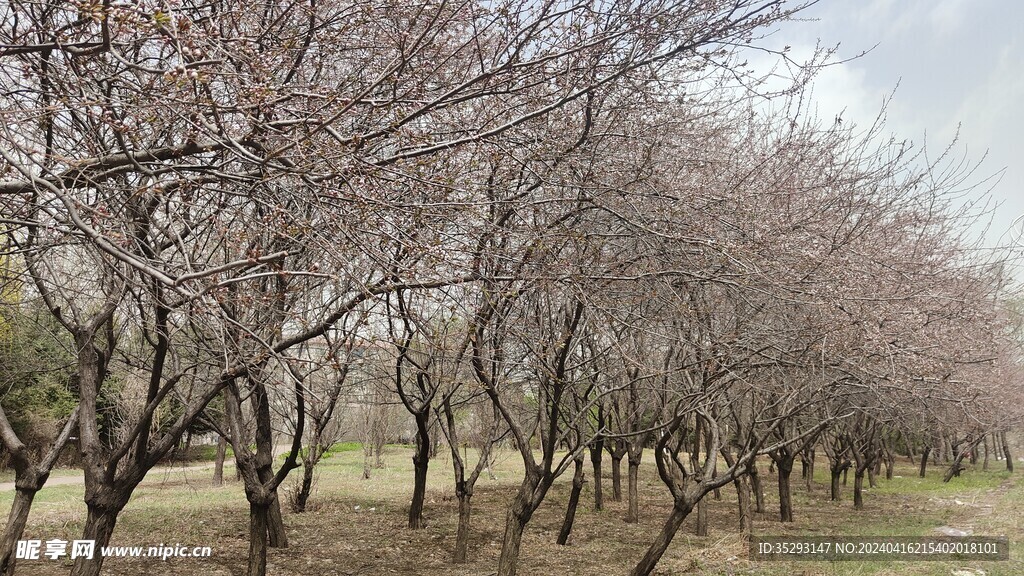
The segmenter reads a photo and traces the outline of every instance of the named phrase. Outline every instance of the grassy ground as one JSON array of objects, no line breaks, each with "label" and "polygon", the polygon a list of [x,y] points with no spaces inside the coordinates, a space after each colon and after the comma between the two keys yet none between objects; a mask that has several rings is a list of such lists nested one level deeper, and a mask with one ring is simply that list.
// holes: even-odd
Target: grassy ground
[{"label": "grassy ground", "polygon": [[[852,510],[852,480],[840,503],[828,502],[826,470],[820,470],[811,494],[794,474],[795,523],[782,525],[775,518],[774,478],[763,471],[769,513],[754,522],[757,535],[935,535],[935,527],[951,526],[981,535],[1007,535],[1012,543],[1010,562],[753,562],[746,560],[746,549],[735,532],[735,496],[730,486],[722,490],[722,501],[710,500],[711,536],[693,537],[692,517],[678,535],[659,566],[659,574],[950,575],[960,570],[983,570],[985,575],[1024,575],[1024,480],[1001,471],[971,471],[943,485],[938,467],[919,480],[912,466],[900,464],[894,478],[867,492],[865,510]],[[503,452],[495,469],[498,479],[481,478],[476,489],[470,565],[456,566],[449,563],[457,519],[450,461],[442,454],[431,464],[426,511],[427,529],[414,532],[405,529],[405,514],[412,485],[411,449],[390,446],[385,468],[374,470],[371,480],[362,479],[362,451],[346,445],[323,461],[310,512],[284,516],[292,546],[269,552],[269,575],[493,575],[502,536],[505,506],[518,484],[520,467],[516,453]],[[212,558],[140,559],[107,558],[104,574],[243,575],[247,549],[247,506],[241,486],[229,468],[225,487],[210,487],[212,471],[163,473],[161,482],[141,485],[119,520],[112,544],[124,546],[171,544],[213,547]],[[659,529],[671,506],[651,462],[641,468],[641,523],[624,524],[625,502],[611,502],[611,480],[605,479],[606,510],[593,511],[591,485],[587,484],[569,547],[554,546],[568,494],[568,477],[559,481],[529,526],[523,544],[520,574],[626,574]],[[72,540],[80,536],[85,511],[81,486],[53,486],[38,495],[25,538]],[[19,575],[67,574],[69,562],[45,559],[19,562]],[[10,506],[12,492],[0,493],[0,509]]]}]

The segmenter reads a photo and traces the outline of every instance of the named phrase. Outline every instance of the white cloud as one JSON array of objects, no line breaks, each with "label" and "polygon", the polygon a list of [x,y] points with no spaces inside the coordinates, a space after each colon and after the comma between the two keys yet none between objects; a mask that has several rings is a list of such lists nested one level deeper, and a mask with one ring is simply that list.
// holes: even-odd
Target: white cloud
[{"label": "white cloud", "polygon": [[960,31],[968,14],[970,6],[967,0],[943,0],[943,1],[931,3],[933,8],[930,11],[928,19],[932,27],[933,32],[942,36],[947,36]]}]

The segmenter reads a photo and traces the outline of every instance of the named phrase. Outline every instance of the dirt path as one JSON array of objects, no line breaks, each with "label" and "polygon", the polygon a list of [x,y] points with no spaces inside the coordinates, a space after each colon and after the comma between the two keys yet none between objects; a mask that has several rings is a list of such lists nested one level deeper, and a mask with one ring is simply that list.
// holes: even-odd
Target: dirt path
[{"label": "dirt path", "polygon": [[[950,526],[941,528],[952,528],[971,534],[983,534],[990,525],[998,504],[1008,492],[1016,487],[1016,477],[1009,477],[1002,481],[998,487],[987,489],[981,492],[968,492],[952,498],[928,498],[929,502],[935,503],[946,506],[955,510],[955,518],[951,520]],[[963,534],[946,534],[950,535],[965,535]]]},{"label": "dirt path", "polygon": [[[210,462],[191,466],[175,465],[155,467],[149,471],[142,484],[150,484],[165,481],[169,475],[174,474],[195,472],[213,469],[214,463]],[[42,490],[53,486],[84,485],[84,477],[80,471],[76,475],[52,477],[47,480]],[[15,490],[15,481],[0,483],[0,492]],[[225,469],[234,467],[226,462]]]},{"label": "dirt path", "polygon": [[[178,464],[155,467],[148,472],[141,484],[149,484],[166,481],[169,474],[188,473],[214,469],[214,462],[206,462],[206,463],[189,466]],[[52,477],[47,480],[42,490],[52,486],[84,485],[84,476],[79,470],[75,475]],[[291,445],[275,444],[273,448],[273,457],[276,459],[289,451]],[[0,483],[0,492],[15,490],[15,481]],[[234,469],[233,459],[229,458],[225,461],[225,470]]]}]

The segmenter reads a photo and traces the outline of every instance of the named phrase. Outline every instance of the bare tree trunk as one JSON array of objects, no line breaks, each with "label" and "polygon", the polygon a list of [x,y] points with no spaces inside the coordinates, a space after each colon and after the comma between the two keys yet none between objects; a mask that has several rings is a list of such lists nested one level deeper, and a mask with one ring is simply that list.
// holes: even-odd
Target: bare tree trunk
[{"label": "bare tree trunk", "polygon": [[454,563],[460,564],[468,562],[469,535],[471,514],[471,502],[472,494],[467,493],[459,494],[459,516],[454,557]]},{"label": "bare tree trunk", "polygon": [[[751,493],[750,480],[746,474],[736,476],[732,482],[737,493],[739,527],[741,538],[744,542],[749,542],[752,535],[753,523],[753,519],[751,507]],[[728,447],[722,447],[721,453],[728,467],[732,468],[736,462]]]},{"label": "bare tree trunk", "polygon": [[516,495],[509,508],[506,518],[506,526],[503,538],[497,574],[499,576],[515,576],[517,569],[522,537],[524,530],[536,508],[534,501],[542,479],[536,471],[528,471]]},{"label": "bare tree trunk", "polygon": [[943,480],[944,483],[950,481],[954,476],[959,478],[960,472],[964,470],[962,463],[964,459],[974,452],[977,446],[985,436],[981,436],[967,445],[956,454],[951,465],[945,474]]},{"label": "bare tree trunk", "polygon": [[982,470],[987,471],[989,467],[989,458],[990,452],[988,434],[985,434],[983,441],[983,461]]},{"label": "bare tree trunk", "polygon": [[621,477],[621,462],[627,451],[625,442],[620,437],[606,442],[605,446],[612,460],[612,487],[613,491],[612,496],[613,501],[618,502],[622,502]]},{"label": "bare tree trunk", "polygon": [[763,515],[766,511],[765,507],[764,490],[756,463],[756,459],[751,462],[749,471],[755,502],[755,512]]},{"label": "bare tree trunk", "polygon": [[593,471],[593,478],[594,494],[595,510],[599,511],[603,509],[602,472],[603,438],[599,438],[590,446],[590,455]]},{"label": "bare tree trunk", "polygon": [[280,504],[280,499],[275,488],[272,494],[272,499],[269,507],[268,526],[268,542],[271,548],[287,548],[289,545]]},{"label": "bare tree trunk", "polygon": [[[721,491],[719,487],[714,487],[713,494],[714,500],[719,501],[722,499]],[[712,478],[716,478],[718,475],[717,462],[712,471]]]},{"label": "bare tree trunk", "polygon": [[16,544],[23,534],[34,497],[39,489],[22,488],[18,487],[16,491],[12,505],[0,544],[0,575],[7,576],[14,574],[15,562],[15,552]]},{"label": "bare tree trunk", "polygon": [[919,475],[920,478],[925,478],[926,474],[926,470],[928,462],[929,456],[932,450],[931,446],[925,446],[921,456]]},{"label": "bare tree trunk", "polygon": [[886,480],[891,480],[893,479],[895,463],[895,455],[893,450],[887,445],[883,445],[883,450],[884,462],[886,469],[885,474]]},{"label": "bare tree trunk", "polygon": [[751,491],[749,479],[745,476],[739,476],[733,481],[737,492],[740,534],[743,541],[745,542],[749,541],[752,535],[753,527],[753,518],[751,508]]},{"label": "bare tree trunk", "polygon": [[526,522],[516,517],[510,512],[506,524],[506,529],[504,534],[501,554],[499,560],[497,576],[515,576],[517,570],[518,558],[520,552],[522,536]]},{"label": "bare tree trunk", "polygon": [[815,451],[812,447],[804,452],[808,458],[803,462],[806,462],[805,477],[805,485],[808,493],[813,492],[814,478]]},{"label": "bare tree trunk", "polygon": [[[289,545],[286,530],[283,521],[280,505],[280,501],[276,485],[268,493],[266,506],[268,512],[264,521],[267,526],[268,545],[273,548],[287,548]],[[258,480],[265,486],[269,485],[273,479],[273,472],[271,466],[267,465],[257,469]]]},{"label": "bare tree trunk", "polygon": [[617,457],[613,456],[612,459],[612,487],[613,491],[612,496],[613,501],[618,502],[622,502],[621,477],[621,466],[622,456]]},{"label": "bare tree trunk", "polygon": [[831,481],[830,486],[830,497],[831,501],[839,501],[841,492],[840,483],[842,472],[842,466],[835,464],[830,467],[830,477]]},{"label": "bare tree trunk", "polygon": [[854,493],[854,507],[857,511],[863,509],[863,497],[862,493],[864,476],[866,470],[859,466],[855,472]]},{"label": "bare tree trunk", "polygon": [[632,452],[628,459],[628,506],[627,515],[625,521],[628,523],[634,523],[638,522],[639,514],[638,489],[638,472],[640,464],[640,457],[638,456],[634,459]]},{"label": "bare tree trunk", "polygon": [[417,529],[424,527],[422,515],[423,511],[430,454],[430,446],[428,424],[429,411],[416,414],[417,431],[416,442],[416,450],[413,457],[414,469],[414,489],[408,517],[408,528]]},{"label": "bare tree trunk", "polygon": [[269,508],[267,504],[258,503],[250,500],[250,537],[249,558],[247,568],[247,576],[265,576],[266,572],[269,522]]},{"label": "bare tree trunk", "polygon": [[709,534],[706,498],[702,498],[695,506],[696,514],[696,521],[694,535],[701,537],[705,537]]},{"label": "bare tree trunk", "polygon": [[566,545],[572,529],[584,481],[584,458],[581,451],[574,463],[574,473],[570,495],[563,523],[556,541],[558,545]]},{"label": "bare tree trunk", "polygon": [[78,415],[81,408],[76,407],[55,439],[50,449],[37,464],[31,463],[27,448],[17,435],[7,418],[4,410],[0,406],[0,449],[5,450],[10,465],[15,471],[15,494],[0,543],[0,576],[7,576],[14,573],[16,546],[24,531],[35,495],[43,486],[63,449],[69,440],[73,431],[79,427]]},{"label": "bare tree trunk", "polygon": [[95,544],[95,552],[90,560],[82,556],[76,558],[70,574],[74,576],[99,576],[104,558],[100,552],[102,548],[108,546],[119,513],[121,508],[115,506],[111,507],[105,507],[89,504],[86,521],[82,536],[82,540],[92,540]]},{"label": "bare tree trunk", "polygon": [[780,508],[780,518],[782,522],[793,522],[793,510],[790,483],[790,477],[792,470],[792,462],[782,461],[777,461],[776,465],[778,472],[778,484]]},{"label": "bare tree trunk", "polygon": [[363,478],[368,480],[371,476],[371,459],[373,456],[373,448],[372,442],[364,442],[362,446],[363,450]]},{"label": "bare tree trunk", "polygon": [[[292,508],[293,512],[300,513],[304,512],[312,489],[314,474],[314,468],[318,459],[314,459],[310,454],[303,463],[303,474],[299,488],[292,501]],[[310,447],[311,452],[316,448]]]},{"label": "bare tree trunk", "polygon": [[668,547],[680,527],[691,510],[675,505],[662,529],[637,564],[630,573],[630,576],[649,576]]},{"label": "bare tree trunk", "polygon": [[1000,433],[1001,445],[1004,455],[1006,463],[1006,467],[1008,471],[1012,473],[1014,470],[1013,457],[1010,451],[1009,444],[1007,438],[1006,432],[1004,431]]},{"label": "bare tree trunk", "polygon": [[224,482],[224,464],[226,455],[227,439],[223,436],[219,436],[217,446],[215,461],[213,483],[214,486],[221,486]]}]

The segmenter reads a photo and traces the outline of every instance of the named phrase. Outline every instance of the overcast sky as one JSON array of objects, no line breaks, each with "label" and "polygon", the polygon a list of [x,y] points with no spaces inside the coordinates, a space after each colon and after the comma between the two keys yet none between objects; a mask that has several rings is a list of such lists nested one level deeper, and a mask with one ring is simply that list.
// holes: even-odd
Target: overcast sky
[{"label": "overcast sky", "polygon": [[1000,203],[985,241],[990,246],[1011,241],[1007,232],[1024,214],[1024,111],[1024,2],[1011,0],[822,0],[801,14],[801,18],[817,20],[784,23],[768,42],[792,45],[794,54],[810,54],[817,40],[830,47],[839,44],[838,59],[850,58],[868,49],[869,54],[821,72],[814,87],[820,117],[829,118],[844,110],[843,118],[868,126],[876,116],[884,98],[898,86],[886,113],[888,130],[919,145],[924,142],[926,132],[929,150],[939,151],[950,143],[960,125],[959,152],[976,161],[988,153],[977,179],[1005,170],[1000,181],[990,193],[993,200]]}]

